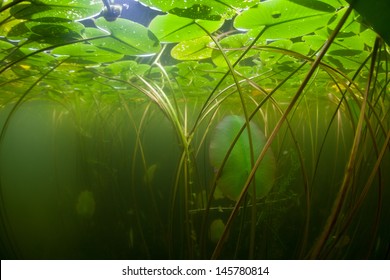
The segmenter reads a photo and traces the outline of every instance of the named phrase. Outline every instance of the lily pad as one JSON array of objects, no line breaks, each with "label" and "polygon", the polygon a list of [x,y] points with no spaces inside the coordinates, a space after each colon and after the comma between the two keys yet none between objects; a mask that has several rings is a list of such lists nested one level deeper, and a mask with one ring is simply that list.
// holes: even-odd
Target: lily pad
[{"label": "lily pad", "polygon": [[[235,201],[238,200],[244,185],[252,169],[250,144],[247,127],[245,128],[235,144],[233,142],[236,136],[245,123],[245,119],[241,116],[233,115],[225,117],[216,127],[212,136],[209,148],[209,155],[211,164],[216,170],[220,169],[229,150],[232,144],[234,146],[217,180],[217,186],[227,198]],[[272,150],[268,149],[255,174],[253,182],[256,188],[256,200],[266,196],[272,188],[275,178],[276,165],[274,156]],[[264,147],[266,139],[262,131],[252,122],[250,122],[250,129],[252,142],[253,146],[252,149],[254,161],[258,158]],[[250,187],[248,191],[249,194],[253,193]]]}]

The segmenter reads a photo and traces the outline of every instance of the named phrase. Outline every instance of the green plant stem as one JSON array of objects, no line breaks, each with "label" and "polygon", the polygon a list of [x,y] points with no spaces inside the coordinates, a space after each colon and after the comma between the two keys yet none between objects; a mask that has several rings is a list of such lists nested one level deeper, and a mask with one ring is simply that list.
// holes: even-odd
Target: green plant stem
[{"label": "green plant stem", "polygon": [[[341,229],[336,237],[337,238],[341,237],[346,232],[348,227],[351,223],[355,214],[356,214],[359,209],[367,196],[368,192],[372,188],[372,183],[376,175],[380,176],[381,172],[380,165],[385,153],[389,143],[390,132],[388,130],[386,138],[381,151],[379,151],[379,148],[375,142],[374,148],[377,160],[364,187],[361,192],[360,195],[350,211],[349,210],[348,216],[342,224]],[[367,106],[363,103],[369,104],[369,93],[374,91],[375,86],[371,86],[374,75],[375,62],[377,61],[377,54],[379,51],[379,47],[381,39],[377,37],[372,53],[371,57],[371,61],[370,74],[369,74],[362,106]],[[372,239],[370,247],[371,249],[373,247],[373,243],[375,240],[376,233],[379,225],[380,215],[380,211],[382,204],[382,197],[381,193],[383,192],[382,187],[380,187],[378,197],[378,207],[376,215],[376,221],[373,230]],[[375,141],[375,136],[371,126],[367,124],[371,136],[373,141]],[[364,121],[369,124],[369,120],[367,118],[365,111],[361,111],[360,118],[363,113],[364,115]],[[333,246],[337,246],[337,239],[333,245]],[[353,170],[356,164],[356,163],[352,166]],[[360,162],[354,159],[353,162]],[[357,127],[359,129],[359,122]],[[357,149],[355,153],[357,156]],[[336,220],[332,223],[335,224]],[[331,248],[327,251],[330,252]],[[359,137],[362,135],[359,133]],[[358,147],[359,143],[356,144]],[[355,139],[357,136],[355,134]],[[353,156],[351,153],[351,158]],[[369,89],[373,88],[373,90]]]},{"label": "green plant stem", "polygon": [[[252,168],[254,165],[254,157],[253,142],[251,130],[249,123],[250,122],[249,115],[244,99],[242,90],[236,72],[235,74],[234,66],[237,64],[232,64],[227,56],[224,51],[222,47],[216,38],[200,25],[199,25],[210,37],[216,45],[220,51],[227,65],[229,70],[226,74],[230,73],[232,76],[239,95],[240,100],[244,115],[245,119],[245,124],[243,127],[247,126],[247,132],[249,143],[249,147],[251,166]],[[256,216],[257,209],[254,202],[252,203],[251,212],[251,216],[252,220],[251,223],[251,227],[249,247],[249,258],[253,260],[254,253]],[[255,179],[251,182],[253,186],[251,195],[254,200],[256,199],[256,192]],[[231,146],[232,149],[228,152],[226,156],[224,161],[228,159],[231,150],[232,150],[236,142],[233,142]],[[239,59],[235,62],[238,63]],[[222,78],[223,80],[227,75]],[[241,132],[237,135],[240,136]],[[258,39],[261,36],[257,36]],[[212,96],[210,94],[209,98]],[[236,137],[236,138],[238,141],[238,137]],[[254,44],[255,40],[252,43]]]},{"label": "green plant stem", "polygon": [[[348,191],[350,186],[355,169],[356,165],[356,158],[358,154],[359,145],[360,145],[368,100],[368,96],[370,91],[372,78],[372,71],[371,71],[367,81],[366,88],[364,96],[360,110],[359,120],[356,128],[355,135],[346,169],[344,175],[343,181],[340,188],[335,200],[330,214],[325,225],[323,230],[309,255],[309,259],[315,259],[319,258],[322,250],[332,231],[336,224],[338,216],[342,208]],[[375,60],[375,54],[372,58],[372,64]]]},{"label": "green plant stem", "polygon": [[317,56],[299,88],[286,110],[284,115],[280,119],[271,133],[263,149],[250,173],[239,198],[226,224],[225,229],[212,255],[212,259],[216,259],[220,254],[223,244],[227,238],[227,234],[230,228],[235,217],[238,213],[239,206],[242,202],[244,197],[256,171],[266,153],[280,129],[282,125],[285,121],[290,111],[292,110],[312,76],[320,64],[321,60],[324,56],[329,48],[352,11],[353,10],[351,6],[349,6],[343,16],[330,36]]}]

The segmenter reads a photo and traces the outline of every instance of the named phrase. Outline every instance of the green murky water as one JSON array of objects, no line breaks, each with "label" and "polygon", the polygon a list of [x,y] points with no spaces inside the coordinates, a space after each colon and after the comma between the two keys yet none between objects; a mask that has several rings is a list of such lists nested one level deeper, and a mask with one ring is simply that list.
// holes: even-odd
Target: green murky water
[{"label": "green murky water", "polygon": [[382,20],[388,12],[383,0],[378,0],[379,5],[368,5],[363,1],[324,0],[206,1],[115,0],[111,8],[109,1],[93,0],[58,0],[22,1],[1,0],[0,5],[0,257],[6,259],[364,259],[390,259],[390,194],[389,49],[388,26]]},{"label": "green murky water", "polygon": [[[241,112],[230,106],[216,115],[211,126],[197,130],[189,148],[189,156],[182,157],[183,147],[173,126],[154,104],[129,104],[127,108],[105,103],[105,108],[89,105],[75,111],[67,109],[54,102],[34,99],[23,104],[10,118],[1,145],[1,171],[2,197],[7,217],[8,234],[13,243],[8,249],[10,256],[14,251],[27,259],[69,259],[176,258],[209,258],[222,234],[238,197],[233,198],[225,192],[229,179],[239,195],[250,171],[250,162],[237,161],[230,169],[223,170],[216,181],[218,169],[210,158],[210,144],[226,145],[232,142],[228,128],[225,132],[226,142],[215,143],[212,136],[225,116],[238,116]],[[336,106],[325,100],[308,106],[306,112],[297,112],[289,126],[284,126],[270,148],[274,156],[275,171],[256,173],[255,178],[263,176],[274,182],[265,194],[254,200],[248,191],[226,236],[221,253],[221,258],[247,258],[251,244],[249,238],[251,229],[255,221],[255,258],[299,258],[305,241],[307,247],[316,240],[331,210],[343,179],[348,150],[353,140],[353,129],[349,119],[340,113],[338,121],[328,128],[330,113]],[[340,238],[334,234],[328,242],[334,242],[328,255],[346,258],[362,257],[359,244],[370,240],[372,221],[376,216],[375,204],[378,198],[371,192],[349,227],[344,230],[340,222]],[[277,112],[270,106],[252,119],[252,129],[261,129],[265,135],[259,138],[254,131],[252,142],[265,141],[277,121]],[[373,245],[373,254],[382,254],[385,249],[387,227],[383,225],[385,217],[379,217],[378,235]],[[355,186],[362,189],[369,172],[362,168],[355,178],[363,181]],[[2,123],[9,114],[10,105],[1,111]],[[233,155],[231,162],[249,150],[241,148],[239,155]],[[341,211],[339,218],[344,222],[348,222]],[[256,206],[254,220],[252,215],[253,201]],[[374,162],[366,159],[367,168]],[[294,140],[288,130],[294,131]],[[241,139],[248,138],[244,131]],[[312,122],[306,121],[309,113]],[[305,197],[310,188],[310,198]],[[260,152],[255,151],[255,160]],[[262,179],[255,182],[261,185]],[[382,195],[389,194],[385,189]]]}]

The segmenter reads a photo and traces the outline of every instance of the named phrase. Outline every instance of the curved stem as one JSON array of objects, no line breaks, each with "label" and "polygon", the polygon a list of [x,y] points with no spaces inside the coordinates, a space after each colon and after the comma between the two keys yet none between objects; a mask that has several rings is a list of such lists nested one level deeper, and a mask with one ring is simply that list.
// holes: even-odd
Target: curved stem
[{"label": "curved stem", "polygon": [[212,259],[216,259],[219,255],[222,249],[222,245],[225,241],[227,237],[227,233],[232,224],[235,217],[238,213],[238,206],[242,203],[244,196],[248,189],[253,178],[254,174],[279,131],[281,127],[285,121],[287,117],[292,110],[302,93],[308,83],[320,64],[320,62],[326,53],[342,27],[353,9],[350,5],[345,13],[333,32],[325,43],[323,47],[318,55],[314,61],[298,90],[291,101],[284,114],[281,118],[276,125],[274,129],[271,133],[261,153],[257,159],[255,164],[246,182],[239,198],[226,224],[226,229],[220,239],[216,247],[212,256]]}]

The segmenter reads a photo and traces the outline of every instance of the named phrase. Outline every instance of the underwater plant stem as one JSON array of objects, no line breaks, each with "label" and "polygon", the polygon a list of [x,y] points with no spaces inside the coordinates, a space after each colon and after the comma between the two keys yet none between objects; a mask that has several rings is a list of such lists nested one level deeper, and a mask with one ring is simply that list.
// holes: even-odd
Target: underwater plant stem
[{"label": "underwater plant stem", "polygon": [[[236,72],[235,74],[234,66],[224,52],[222,47],[216,38],[209,33],[206,29],[204,29],[216,45],[220,51],[227,65],[229,70],[227,73],[231,73],[240,99],[242,109],[244,114],[245,122],[244,127],[247,126],[247,133],[248,137],[251,167],[253,168],[254,164],[254,154],[252,134],[251,127],[249,123],[250,122],[248,110],[245,103],[242,90]],[[249,258],[253,260],[255,244],[256,216],[257,209],[255,204],[253,201],[251,209],[252,209],[251,214],[251,226],[249,248]],[[256,195],[256,191],[255,180],[252,180],[252,197],[255,201]],[[232,146],[234,146],[236,142],[232,142]],[[224,158],[227,160],[228,155]],[[253,173],[252,177],[256,176]],[[238,134],[241,135],[241,133]]]},{"label": "underwater plant stem", "polygon": [[[306,172],[304,168],[303,157],[297,141],[292,130],[289,122],[286,116],[285,121],[291,133],[291,136],[296,147],[299,155],[299,160],[302,167],[302,175],[304,179],[304,184],[306,196],[306,213],[308,213],[305,224],[305,228],[303,238],[303,245],[300,247],[304,248],[308,234],[309,223],[310,219],[309,215],[310,211],[310,195],[308,189],[308,181]],[[260,109],[266,102],[269,98],[276,106],[277,103],[272,96],[275,92],[293,76],[307,64],[308,60],[304,60],[302,64],[298,68],[293,71],[281,82],[269,93],[262,89],[255,83],[249,79],[245,79],[252,86],[262,92],[266,94],[265,98],[258,104],[249,117],[249,121],[255,116]],[[215,179],[212,185],[210,192],[209,197],[203,217],[202,226],[202,233],[206,225],[209,210],[211,206],[212,198],[215,191],[216,185],[216,180],[220,175],[223,168],[227,160],[228,159],[225,158],[215,176]],[[244,124],[231,143],[236,143],[238,139],[244,130],[245,126]],[[226,157],[230,154],[234,146],[235,145],[231,145],[229,149],[226,153]],[[283,116],[282,110],[277,106],[278,110],[281,114]],[[234,208],[231,209],[233,212]]]},{"label": "underwater plant stem", "polygon": [[[177,134],[179,141],[183,147],[183,153],[177,174],[178,176],[176,181],[172,198],[172,203],[171,216],[173,216],[173,212],[176,199],[176,193],[178,190],[180,169],[184,171],[184,199],[185,217],[184,221],[189,221],[189,196],[192,194],[190,181],[192,181],[189,166],[192,164],[191,157],[190,143],[192,139],[191,134],[187,136],[186,128],[186,124],[183,125],[180,119],[180,112],[174,99],[174,106],[161,88],[156,85],[153,85],[140,76],[137,77],[148,87],[149,91],[143,89],[139,89],[147,96],[155,103],[156,103],[172,124]],[[192,256],[191,224],[187,222],[185,227],[186,231],[188,250]]]},{"label": "underwater plant stem", "polygon": [[[132,206],[134,213],[136,227],[140,234],[140,238],[145,252],[148,257],[150,256],[150,252],[145,236],[142,225],[141,218],[141,214],[139,210],[138,201],[136,194],[136,184],[135,180],[136,176],[136,169],[135,171],[138,150],[139,151],[146,173],[146,161],[141,139],[140,135],[141,133],[141,129],[144,125],[145,119],[148,112],[152,103],[148,103],[145,109],[139,124],[138,126],[136,125],[133,117],[129,108],[122,95],[119,95],[123,106],[127,114],[133,125],[136,135],[136,142],[134,146],[134,151],[132,159],[132,166],[131,171],[132,175],[130,191],[131,193],[130,202]],[[157,220],[161,220],[158,215],[157,206],[154,197],[152,197],[152,203],[158,218]],[[163,227],[160,225],[161,229]]]},{"label": "underwater plant stem", "polygon": [[[362,205],[367,196],[375,177],[378,175],[379,179],[378,200],[375,221],[372,231],[371,237],[372,236],[368,252],[366,257],[369,258],[371,252],[374,245],[376,235],[378,230],[382,207],[383,203],[383,199],[382,195],[383,191],[383,183],[381,183],[381,170],[380,166],[385,153],[389,146],[390,138],[390,132],[388,131],[384,142],[381,150],[379,152],[379,148],[375,142],[374,143],[373,147],[375,150],[375,154],[377,159],[374,166],[371,171],[370,175],[363,188],[359,196],[350,211],[348,216],[342,224],[340,232],[336,238],[340,238],[346,231],[348,227],[351,223],[355,215]],[[377,59],[377,55],[379,52],[381,39],[377,37],[372,53],[370,56],[372,58],[371,63],[371,67],[368,79],[366,90],[366,98],[363,100],[367,100],[367,105],[371,104],[368,99],[369,97],[370,88],[375,88],[375,84],[371,87],[369,81],[373,79],[374,73],[375,62]],[[375,140],[375,135],[372,130],[372,126],[368,124],[367,127],[374,142]],[[365,115],[365,121],[369,123],[369,121]],[[338,240],[335,240],[336,245]],[[383,133],[386,135],[386,132]]]},{"label": "underwater plant stem", "polygon": [[[230,73],[230,71],[227,71],[218,82],[207,98],[202,107],[198,116],[195,121],[194,125],[192,129],[192,133],[195,131],[198,126],[201,119],[204,114],[205,111],[209,105],[210,101],[212,97],[219,87]],[[232,69],[239,63],[252,48],[254,45],[260,38],[266,29],[267,28],[263,28],[253,40],[246,48],[244,51],[231,66],[232,66],[231,70]],[[199,28],[203,29],[210,37],[215,43],[217,41],[203,26],[198,24]],[[220,45],[216,45],[220,48],[222,55],[223,55],[225,60],[227,59]]]},{"label": "underwater plant stem", "polygon": [[[377,174],[380,169],[381,164],[386,151],[389,147],[390,141],[390,131],[389,131],[386,138],[384,142],[381,150],[378,155],[377,159],[374,166],[371,171],[370,175],[360,195],[349,214],[349,217],[343,222],[342,227],[338,234],[335,238],[339,238],[344,234],[351,223],[353,219],[352,218],[357,212],[360,208],[363,203],[374,180]],[[381,194],[383,191],[383,184],[381,184],[379,191],[378,200],[378,204],[376,216],[376,222],[373,230],[371,243],[369,247],[366,258],[368,259],[370,257],[370,253],[373,247],[374,243],[376,239],[375,238],[377,233],[381,210],[383,203]],[[337,245],[337,239],[334,241],[334,246]]]},{"label": "underwater plant stem", "polygon": [[228,219],[228,220],[225,226],[225,230],[222,235],[212,255],[212,259],[218,258],[222,249],[222,246],[226,239],[229,230],[235,217],[238,213],[239,206],[242,202],[253,178],[254,174],[261,162],[274,139],[278,133],[282,125],[293,108],[313,75],[319,66],[322,59],[326,53],[339,32],[346,21],[353,9],[350,5],[347,9],[343,15],[341,19],[332,33],[321,49],[304,79],[297,92],[294,96],[286,110],[284,115],[280,119],[271,133],[267,141],[264,146],[262,151],[257,159],[245,184],[238,200],[235,205],[235,207]]},{"label": "underwater plant stem", "polygon": [[[314,246],[309,254],[309,259],[315,259],[319,258],[324,246],[337,222],[338,216],[344,204],[345,199],[350,186],[355,169],[356,165],[356,158],[358,154],[358,151],[361,140],[367,105],[368,103],[368,96],[370,91],[372,79],[373,77],[372,73],[376,59],[376,51],[377,47],[374,46],[374,51],[371,62],[371,70],[367,82],[366,87],[363,98],[362,104],[361,104],[359,117],[351,150],[349,158],[344,175],[343,181],[340,187],[340,189],[335,199],[334,203],[323,230]],[[378,45],[378,40],[376,40],[375,45]],[[349,5],[349,9],[353,8]]]},{"label": "underwater plant stem", "polygon": [[103,4],[104,4],[108,11],[109,12],[111,12],[111,4],[110,6],[111,2],[110,0],[102,0]]}]

